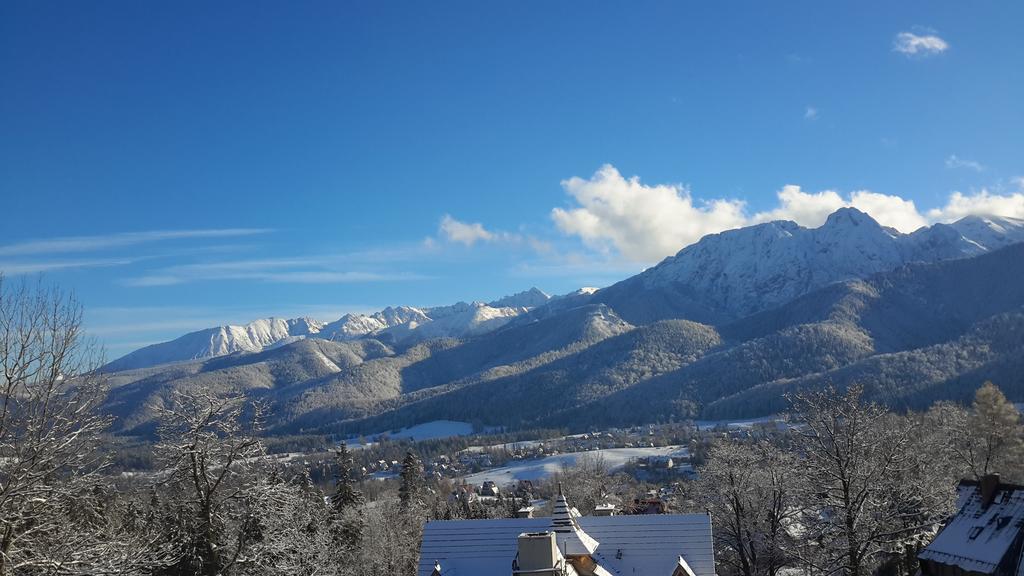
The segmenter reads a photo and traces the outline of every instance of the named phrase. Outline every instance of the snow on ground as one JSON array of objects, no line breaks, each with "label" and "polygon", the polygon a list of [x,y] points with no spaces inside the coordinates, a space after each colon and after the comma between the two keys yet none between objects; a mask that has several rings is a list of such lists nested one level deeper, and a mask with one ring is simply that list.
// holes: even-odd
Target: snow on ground
[{"label": "snow on ground", "polygon": [[776,415],[744,420],[701,420],[693,422],[699,430],[711,430],[720,426],[726,428],[735,428],[739,429],[750,428],[758,424],[764,424],[774,422],[784,423],[783,417]]},{"label": "snow on ground", "polygon": [[410,439],[416,441],[471,435],[474,433],[472,424],[464,422],[444,420],[439,420],[416,425],[409,428],[404,428],[396,433],[389,433],[388,436],[395,439]]},{"label": "snow on ground", "polygon": [[359,439],[350,439],[345,442],[349,448],[360,448],[372,445],[376,439],[378,440],[383,436],[393,439],[409,439],[417,441],[446,438],[457,436],[468,436],[474,434],[473,426],[469,423],[456,421],[438,420],[420,424],[394,432],[386,432],[365,437],[367,444],[360,443]]},{"label": "snow on ground", "polygon": [[488,446],[471,446],[464,449],[467,452],[483,452],[487,450],[491,450],[504,449],[510,451],[521,449],[532,448],[541,445],[545,441],[535,440],[530,440],[528,441],[523,441],[492,445]]},{"label": "snow on ground", "polygon": [[667,447],[641,448],[617,448],[558,454],[539,459],[516,461],[507,466],[491,469],[467,476],[464,481],[473,484],[481,484],[488,479],[502,486],[515,483],[520,480],[529,480],[533,481],[550,476],[566,467],[574,466],[579,458],[586,455],[603,458],[611,472],[621,468],[631,460],[656,456],[670,456],[684,458],[689,456],[687,448],[682,446],[669,446]]}]

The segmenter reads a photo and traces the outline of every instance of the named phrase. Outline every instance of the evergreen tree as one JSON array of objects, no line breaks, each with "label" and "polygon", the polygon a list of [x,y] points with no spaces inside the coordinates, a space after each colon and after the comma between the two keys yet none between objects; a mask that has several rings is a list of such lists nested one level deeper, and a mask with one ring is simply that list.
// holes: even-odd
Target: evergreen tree
[{"label": "evergreen tree", "polygon": [[353,472],[354,460],[343,443],[336,454],[335,491],[331,498],[332,518],[331,532],[334,545],[335,564],[341,574],[354,573],[357,564],[356,557],[362,544],[365,522],[360,506],[363,502],[363,494],[355,488],[355,481]]},{"label": "evergreen tree", "polygon": [[336,467],[335,478],[335,490],[330,503],[337,514],[342,514],[346,511],[358,507],[363,501],[363,496],[355,487],[354,470],[354,461],[345,444],[342,444],[336,453],[335,460]]},{"label": "evergreen tree", "polygon": [[401,479],[401,485],[399,489],[399,494],[402,506],[405,509],[422,503],[423,479],[423,467],[422,463],[416,454],[410,449],[404,458],[400,475]]}]

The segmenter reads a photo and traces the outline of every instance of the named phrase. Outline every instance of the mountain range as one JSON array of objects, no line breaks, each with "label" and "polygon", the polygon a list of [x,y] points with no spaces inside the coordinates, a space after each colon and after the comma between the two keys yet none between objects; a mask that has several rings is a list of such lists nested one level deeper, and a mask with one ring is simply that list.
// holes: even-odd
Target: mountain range
[{"label": "mountain range", "polygon": [[138,350],[107,365],[113,386],[108,405],[123,433],[151,433],[154,411],[178,388],[240,389],[271,404],[270,433],[370,433],[437,419],[457,419],[512,427],[629,424],[676,418],[757,416],[783,409],[785,393],[809,387],[863,383],[872,398],[900,407],[922,407],[937,399],[963,400],[983,379],[995,379],[1012,398],[1024,396],[1024,282],[1024,220],[972,217],[906,234],[882,226],[865,213],[849,208],[837,211],[819,228],[804,228],[792,222],[770,222],[708,236],[644,272],[606,288],[551,297],[536,288],[498,300],[429,308],[400,306],[365,315],[349,314],[335,321],[263,319],[246,325],[212,328]]}]

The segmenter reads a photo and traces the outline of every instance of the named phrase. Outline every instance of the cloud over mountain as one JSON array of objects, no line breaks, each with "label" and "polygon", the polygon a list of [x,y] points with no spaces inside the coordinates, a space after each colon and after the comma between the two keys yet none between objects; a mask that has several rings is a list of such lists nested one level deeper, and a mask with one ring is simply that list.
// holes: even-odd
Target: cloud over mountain
[{"label": "cloud over mountain", "polygon": [[1024,192],[997,194],[984,189],[970,194],[953,192],[945,205],[928,210],[920,210],[911,199],[867,190],[858,190],[846,194],[833,190],[809,192],[796,185],[787,185],[777,192],[777,207],[752,214],[747,213],[745,200],[724,198],[705,200],[695,199],[687,187],[679,184],[645,184],[636,176],[624,178],[614,166],[605,164],[589,178],[574,177],[562,182],[563,187],[576,205],[565,208],[553,208],[551,216],[558,229],[565,234],[577,237],[590,247],[605,252],[614,252],[631,261],[650,263],[671,255],[708,234],[774,220],[790,220],[807,227],[819,227],[830,214],[843,207],[856,208],[869,214],[882,225],[908,233],[935,222],[950,222],[968,215],[983,215],[1024,218]]},{"label": "cloud over mountain", "polygon": [[687,188],[680,185],[666,184],[652,186],[641,183],[639,177],[624,178],[613,165],[604,165],[589,179],[574,177],[562,182],[563,189],[577,202],[578,207],[568,209],[554,208],[551,215],[559,229],[566,234],[578,236],[591,247],[604,250],[611,246],[628,259],[639,261],[654,261],[674,252],[707,234],[741,226],[745,223],[744,202],[733,200],[694,201]]}]

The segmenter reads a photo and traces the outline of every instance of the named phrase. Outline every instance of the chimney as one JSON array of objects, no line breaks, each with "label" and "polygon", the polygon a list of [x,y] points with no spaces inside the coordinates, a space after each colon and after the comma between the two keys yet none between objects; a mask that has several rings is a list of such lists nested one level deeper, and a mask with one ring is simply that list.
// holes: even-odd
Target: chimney
[{"label": "chimney", "polygon": [[1000,478],[999,474],[989,474],[982,477],[980,481],[981,503],[983,508],[987,508],[994,500],[997,493],[1000,482]]},{"label": "chimney", "polygon": [[540,532],[538,533],[521,533],[518,538],[518,553],[514,567],[513,574],[550,575],[555,575],[560,568],[561,558],[557,545],[556,537],[554,532]]},{"label": "chimney", "polygon": [[516,515],[517,518],[534,518],[535,507],[531,505],[518,509]]}]

